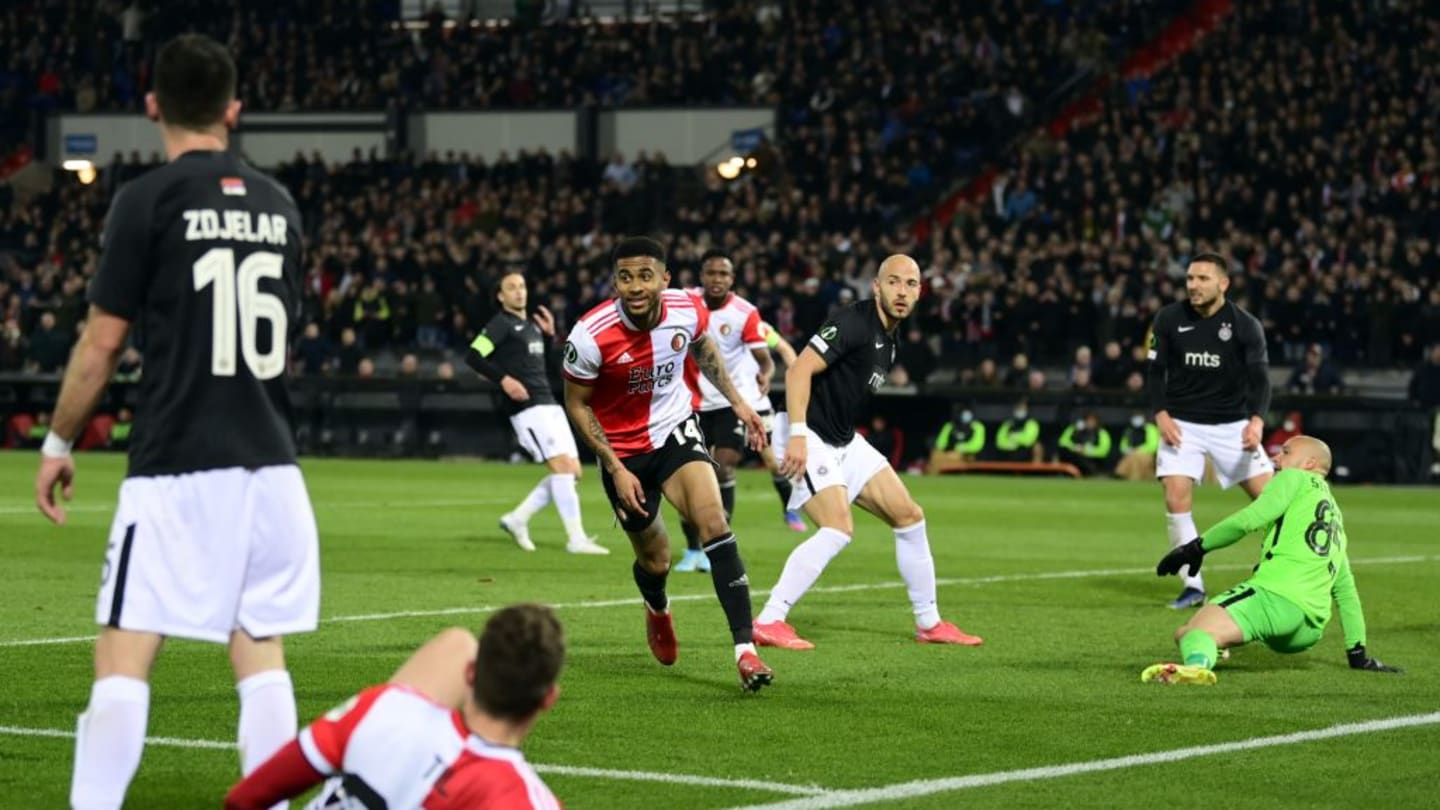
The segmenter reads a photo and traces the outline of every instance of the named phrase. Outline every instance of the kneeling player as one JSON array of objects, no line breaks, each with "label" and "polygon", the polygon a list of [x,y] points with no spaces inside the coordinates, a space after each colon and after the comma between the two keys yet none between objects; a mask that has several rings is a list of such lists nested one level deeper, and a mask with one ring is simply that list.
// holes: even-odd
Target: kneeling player
[{"label": "kneeling player", "polygon": [[749,580],[723,508],[714,466],[695,417],[696,387],[684,379],[686,357],[693,357],[697,366],[730,402],[757,449],[765,443],[760,417],[736,390],[707,331],[708,313],[694,298],[679,290],[666,290],[670,280],[663,246],[649,238],[628,238],[617,246],[613,255],[616,298],[599,305],[579,320],[569,336],[564,357],[565,405],[571,419],[600,461],[604,489],[635,551],[634,578],[646,605],[649,646],[661,664],[672,665],[679,654],[665,587],[670,567],[669,539],[659,513],[662,493],[685,520],[700,528],[715,590],[729,622],[742,687],[753,692],[770,683],[773,676],[754,651]]},{"label": "kneeling player", "polygon": [[787,411],[794,423],[777,416],[774,444],[786,448],[779,468],[795,482],[790,507],[802,507],[820,529],[791,553],[754,630],[758,644],[796,649],[814,648],[785,621],[791,608],[813,586],[828,563],[848,545],[854,533],[851,501],[878,517],[894,530],[898,566],[909,591],[916,623],[915,639],[922,643],[978,645],[983,641],[940,619],[937,603],[935,573],[923,512],[884,457],[855,432],[854,426],[895,361],[894,331],[914,307],[920,293],[920,270],[912,258],[897,254],[883,261],[872,284],[874,297],[838,310],[810,341],[786,376]]},{"label": "kneeling player", "polygon": [[1366,635],[1362,608],[1348,561],[1348,542],[1341,513],[1325,480],[1333,461],[1327,444],[1309,436],[1297,436],[1287,441],[1273,461],[1279,470],[1256,500],[1193,540],[1171,551],[1157,565],[1157,575],[1176,575],[1184,566],[1197,573],[1207,552],[1233,544],[1251,532],[1264,528],[1263,556],[1252,577],[1212,600],[1175,633],[1183,663],[1157,663],[1142,672],[1143,682],[1214,685],[1218,650],[1259,641],[1279,653],[1301,653],[1319,641],[1331,615],[1331,599],[1339,606],[1350,668],[1373,671],[1400,672],[1368,656],[1364,643]]},{"label": "kneeling player", "polygon": [[413,654],[386,684],[370,687],[316,721],[231,790],[225,801],[226,810],[260,810],[297,796],[322,781],[328,782],[309,808],[349,808],[423,807],[435,810],[559,810],[560,804],[517,750],[538,719],[559,698],[557,680],[566,655],[562,627],[550,607],[523,604],[505,608],[490,618],[479,638],[461,628],[446,629]]}]

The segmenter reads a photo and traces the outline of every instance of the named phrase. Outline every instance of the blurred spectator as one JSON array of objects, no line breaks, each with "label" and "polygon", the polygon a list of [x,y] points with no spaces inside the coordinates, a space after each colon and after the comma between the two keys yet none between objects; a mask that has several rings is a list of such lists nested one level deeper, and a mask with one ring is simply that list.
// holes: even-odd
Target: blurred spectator
[{"label": "blurred spectator", "polygon": [[1060,461],[1073,464],[1088,476],[1093,476],[1105,471],[1112,447],[1112,439],[1108,430],[1101,425],[1097,412],[1089,411],[1082,417],[1066,427],[1058,441]]},{"label": "blurred spectator", "polygon": [[905,336],[905,340],[897,347],[895,363],[907,371],[911,380],[916,383],[924,383],[935,369],[938,364],[938,359],[919,329],[910,329]]},{"label": "blurred spectator", "polygon": [[1118,341],[1111,340],[1105,344],[1102,356],[1096,365],[1093,376],[1094,383],[1097,388],[1104,390],[1118,390],[1123,388],[1131,370],[1123,355],[1123,348]]},{"label": "blurred spectator", "polygon": [[1303,415],[1298,411],[1291,411],[1285,414],[1280,427],[1276,428],[1264,442],[1264,450],[1268,456],[1272,457],[1278,454],[1287,440],[1304,433],[1304,424]]},{"label": "blurred spectator", "polygon": [[1038,462],[1042,461],[1044,456],[1044,448],[1040,441],[1040,425],[1029,413],[1027,400],[1023,398],[1017,402],[1010,418],[1002,422],[997,433],[995,443],[996,455],[999,460]]},{"label": "blurred spectator", "polygon": [[979,458],[986,446],[987,436],[986,426],[975,418],[971,405],[956,405],[954,415],[942,426],[931,453],[929,465],[932,472],[936,471],[937,467],[946,463],[974,461]]},{"label": "blurred spectator", "polygon": [[868,427],[862,427],[858,430],[874,448],[889,461],[892,467],[897,470],[903,470],[905,444],[903,432],[897,427],[890,426],[885,418],[877,414],[872,418]]},{"label": "blurred spectator", "polygon": [[0,323],[0,372],[9,372],[18,371],[23,367],[27,354],[27,343],[21,330],[18,318],[10,317]]},{"label": "blurred spectator", "polygon": [[54,373],[62,370],[68,360],[71,346],[74,339],[73,334],[57,328],[55,313],[46,310],[40,315],[38,327],[30,336],[26,353],[28,370],[43,373]]},{"label": "blurred spectator", "polygon": [[129,446],[133,425],[133,412],[127,407],[122,407],[118,412],[109,432],[107,446],[114,450],[126,450]]},{"label": "blurred spectator", "polygon": [[117,362],[115,372],[112,381],[120,383],[134,383],[139,381],[143,368],[143,357],[137,348],[132,345],[125,348]]},{"label": "blurred spectator", "polygon": [[[355,329],[347,327],[341,331],[340,345],[336,355],[335,367],[338,374],[345,376],[356,376],[360,374],[360,365],[365,359],[364,349],[359,345]],[[370,372],[373,376],[373,362]]]},{"label": "blurred spectator", "polygon": [[1294,368],[1286,386],[1287,390],[1293,393],[1312,394],[1339,394],[1343,388],[1343,381],[1339,373],[1324,355],[1322,345],[1312,343],[1306,348],[1302,363]]},{"label": "blurred spectator", "polygon": [[376,367],[374,361],[368,357],[364,357],[359,360],[356,369],[355,376],[361,379],[373,379],[376,374]]},{"label": "blurred spectator", "polygon": [[1155,478],[1156,460],[1161,439],[1158,427],[1149,420],[1144,412],[1137,411],[1131,415],[1128,423],[1121,433],[1119,448],[1120,456],[1115,469],[1117,477],[1133,481],[1151,481]]},{"label": "blurred spectator", "polygon": [[295,346],[294,351],[297,362],[297,373],[309,376],[323,375],[329,368],[333,349],[329,341],[321,333],[319,324],[312,321],[307,323],[300,339]]}]

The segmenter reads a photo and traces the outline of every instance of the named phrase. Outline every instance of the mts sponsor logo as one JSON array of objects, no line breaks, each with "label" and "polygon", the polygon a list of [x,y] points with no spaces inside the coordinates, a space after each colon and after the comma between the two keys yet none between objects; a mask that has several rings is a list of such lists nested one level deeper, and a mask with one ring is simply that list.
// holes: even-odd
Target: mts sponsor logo
[{"label": "mts sponsor logo", "polygon": [[1184,352],[1184,364],[1191,367],[1214,368],[1219,368],[1221,365],[1221,358],[1218,354],[1207,352]]}]

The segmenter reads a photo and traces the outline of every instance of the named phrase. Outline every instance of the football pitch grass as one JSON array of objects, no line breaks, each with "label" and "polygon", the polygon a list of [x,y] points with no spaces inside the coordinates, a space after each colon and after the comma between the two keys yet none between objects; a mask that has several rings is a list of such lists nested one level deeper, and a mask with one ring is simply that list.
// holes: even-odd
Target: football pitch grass
[{"label": "football pitch grass", "polygon": [[[593,466],[580,483],[588,528],[615,552],[604,558],[568,556],[553,509],[531,521],[537,552],[522,553],[495,525],[541,475],[536,466],[479,463],[307,460],[304,465],[322,536],[323,591],[320,630],[286,642],[302,724],[388,675],[420,643],[446,625],[480,626],[490,609],[521,600],[555,604],[568,632],[569,656],[558,706],[538,723],[525,752],[568,808],[1104,807],[1223,802],[1235,806],[1432,806],[1440,773],[1440,619],[1440,491],[1414,488],[1338,488],[1374,655],[1408,669],[1401,677],[1348,670],[1337,620],[1315,650],[1292,657],[1246,647],[1220,666],[1215,688],[1143,686],[1141,668],[1176,656],[1170,634],[1185,616],[1164,606],[1180,584],[1152,573],[1166,545],[1159,487],[1121,482],[984,478],[905,478],[926,511],[945,617],[987,640],[980,649],[917,646],[889,531],[869,516],[858,515],[856,537],[790,619],[818,648],[810,652],[763,650],[776,684],[754,696],[739,690],[726,626],[707,575],[671,574],[680,658],[671,669],[656,664],[645,645],[642,611],[629,571],[632,557],[605,504]],[[68,793],[75,718],[89,695],[95,592],[124,459],[83,454],[69,526],[49,527],[32,506],[35,453],[0,453],[0,547],[8,571],[0,611],[0,808],[62,807]],[[154,669],[148,744],[127,808],[214,808],[238,775],[235,691],[222,647],[172,640]],[[759,607],[799,535],[785,529],[767,474],[742,472],[735,525]],[[1212,594],[1244,578],[1257,558],[1253,538],[1208,557],[1204,571]],[[1244,503],[1244,495],[1207,486],[1197,492],[1196,517],[1202,529]]]}]

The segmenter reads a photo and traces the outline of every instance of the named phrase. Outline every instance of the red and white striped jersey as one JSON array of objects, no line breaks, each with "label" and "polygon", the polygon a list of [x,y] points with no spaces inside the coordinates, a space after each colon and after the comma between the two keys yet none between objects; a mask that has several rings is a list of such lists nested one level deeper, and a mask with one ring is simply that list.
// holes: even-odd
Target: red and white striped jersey
[{"label": "red and white striped jersey", "polygon": [[359,807],[414,808],[426,810],[559,810],[560,803],[528,764],[519,750],[486,742],[468,731],[459,712],[435,703],[417,691],[403,685],[387,684],[369,688],[301,731],[297,741],[307,761],[318,773],[334,776],[308,807],[312,810]]},{"label": "red and white striped jersey", "polygon": [[[768,350],[765,338],[765,329],[757,308],[746,299],[731,293],[720,308],[708,310],[709,322],[708,332],[716,344],[727,372],[741,397],[758,411],[770,411],[771,407],[768,397],[761,395],[757,379],[759,365],[751,351],[755,349]],[[701,398],[700,411],[709,411],[732,407],[731,404],[707,378],[697,372],[697,376]],[[702,288],[694,288],[690,292],[705,309]]]},{"label": "red and white striped jersey", "polygon": [[693,367],[685,363],[692,343],[708,329],[708,314],[703,305],[682,290],[668,289],[661,294],[662,314],[658,325],[648,331],[636,328],[617,298],[601,304],[582,317],[569,334],[562,371],[568,381],[595,388],[589,403],[617,456],[625,457],[646,453],[659,448],[678,425],[693,414],[700,400]]}]

